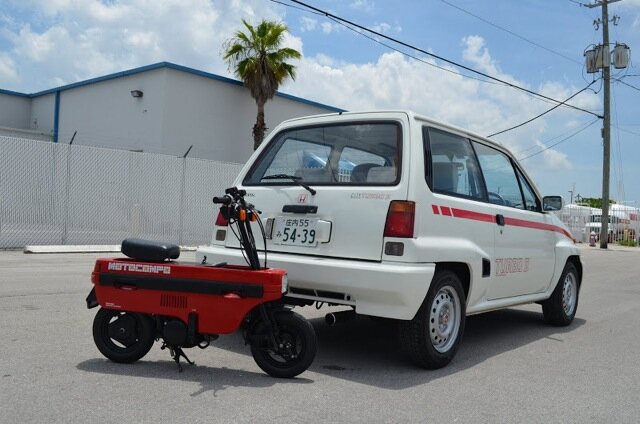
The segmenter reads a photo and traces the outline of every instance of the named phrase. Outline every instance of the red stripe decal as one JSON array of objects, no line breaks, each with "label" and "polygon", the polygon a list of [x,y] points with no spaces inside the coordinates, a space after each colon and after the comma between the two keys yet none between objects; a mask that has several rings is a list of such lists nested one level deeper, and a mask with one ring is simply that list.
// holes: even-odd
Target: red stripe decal
[{"label": "red stripe decal", "polygon": [[488,222],[495,223],[496,221],[495,215],[465,210],[460,209],[452,208],[453,214],[454,217],[459,218],[475,220],[484,222]]},{"label": "red stripe decal", "polygon": [[564,235],[569,238],[575,242],[575,240],[572,235],[562,228],[554,225],[543,223],[539,223],[537,222],[505,217],[505,225],[543,230],[557,232]]},{"label": "red stripe decal", "polygon": [[432,205],[432,209],[434,214],[437,215],[439,215],[439,210],[438,206],[434,205]]},{"label": "red stripe decal", "polygon": [[[561,227],[549,224],[513,218],[505,217],[505,225],[510,226],[528,228],[556,232],[562,234],[570,239],[575,243],[576,241],[571,234]],[[442,214],[459,218],[491,223],[496,223],[496,216],[491,214],[484,213],[460,209],[441,206]]]}]

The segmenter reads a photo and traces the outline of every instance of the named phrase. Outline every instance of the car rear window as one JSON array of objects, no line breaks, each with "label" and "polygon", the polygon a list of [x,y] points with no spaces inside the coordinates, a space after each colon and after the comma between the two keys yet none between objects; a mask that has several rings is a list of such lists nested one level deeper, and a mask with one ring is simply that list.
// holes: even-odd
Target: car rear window
[{"label": "car rear window", "polygon": [[[243,181],[243,185],[291,185],[296,184],[285,176],[294,177],[305,183],[312,185],[394,185],[399,181],[401,157],[401,126],[394,122],[360,123],[337,124],[299,128],[285,130],[276,135],[258,158]],[[282,178],[272,178],[281,174]]]}]

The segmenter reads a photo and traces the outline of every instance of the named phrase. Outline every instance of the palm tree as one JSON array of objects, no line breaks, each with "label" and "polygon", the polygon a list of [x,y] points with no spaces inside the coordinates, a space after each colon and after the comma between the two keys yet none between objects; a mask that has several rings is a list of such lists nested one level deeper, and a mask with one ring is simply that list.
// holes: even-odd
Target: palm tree
[{"label": "palm tree", "polygon": [[226,41],[225,45],[224,58],[236,76],[242,80],[256,102],[258,110],[255,124],[253,128],[254,150],[261,144],[265,134],[264,104],[275,95],[279,86],[289,77],[295,80],[295,67],[285,60],[298,59],[302,56],[297,50],[290,48],[279,48],[288,29],[284,24],[272,21],[262,20],[255,28],[243,19],[242,21],[248,32],[237,31],[232,38]]}]

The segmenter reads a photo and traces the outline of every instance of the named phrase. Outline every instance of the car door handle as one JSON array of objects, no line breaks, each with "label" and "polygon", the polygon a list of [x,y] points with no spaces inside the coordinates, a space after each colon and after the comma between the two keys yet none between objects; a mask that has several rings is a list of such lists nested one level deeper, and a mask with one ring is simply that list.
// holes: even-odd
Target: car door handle
[{"label": "car door handle", "polygon": [[496,218],[496,222],[498,226],[504,226],[505,224],[505,219],[503,215],[501,214],[497,214],[495,218]]}]

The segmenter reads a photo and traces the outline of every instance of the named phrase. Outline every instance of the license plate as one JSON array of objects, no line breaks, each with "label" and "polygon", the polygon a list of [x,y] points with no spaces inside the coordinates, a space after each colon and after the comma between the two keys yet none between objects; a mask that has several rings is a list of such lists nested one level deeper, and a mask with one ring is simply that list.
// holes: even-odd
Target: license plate
[{"label": "license plate", "polygon": [[317,246],[316,227],[317,220],[310,218],[278,217],[277,216],[272,234],[272,241],[274,244],[289,245],[308,247],[313,247]]}]

